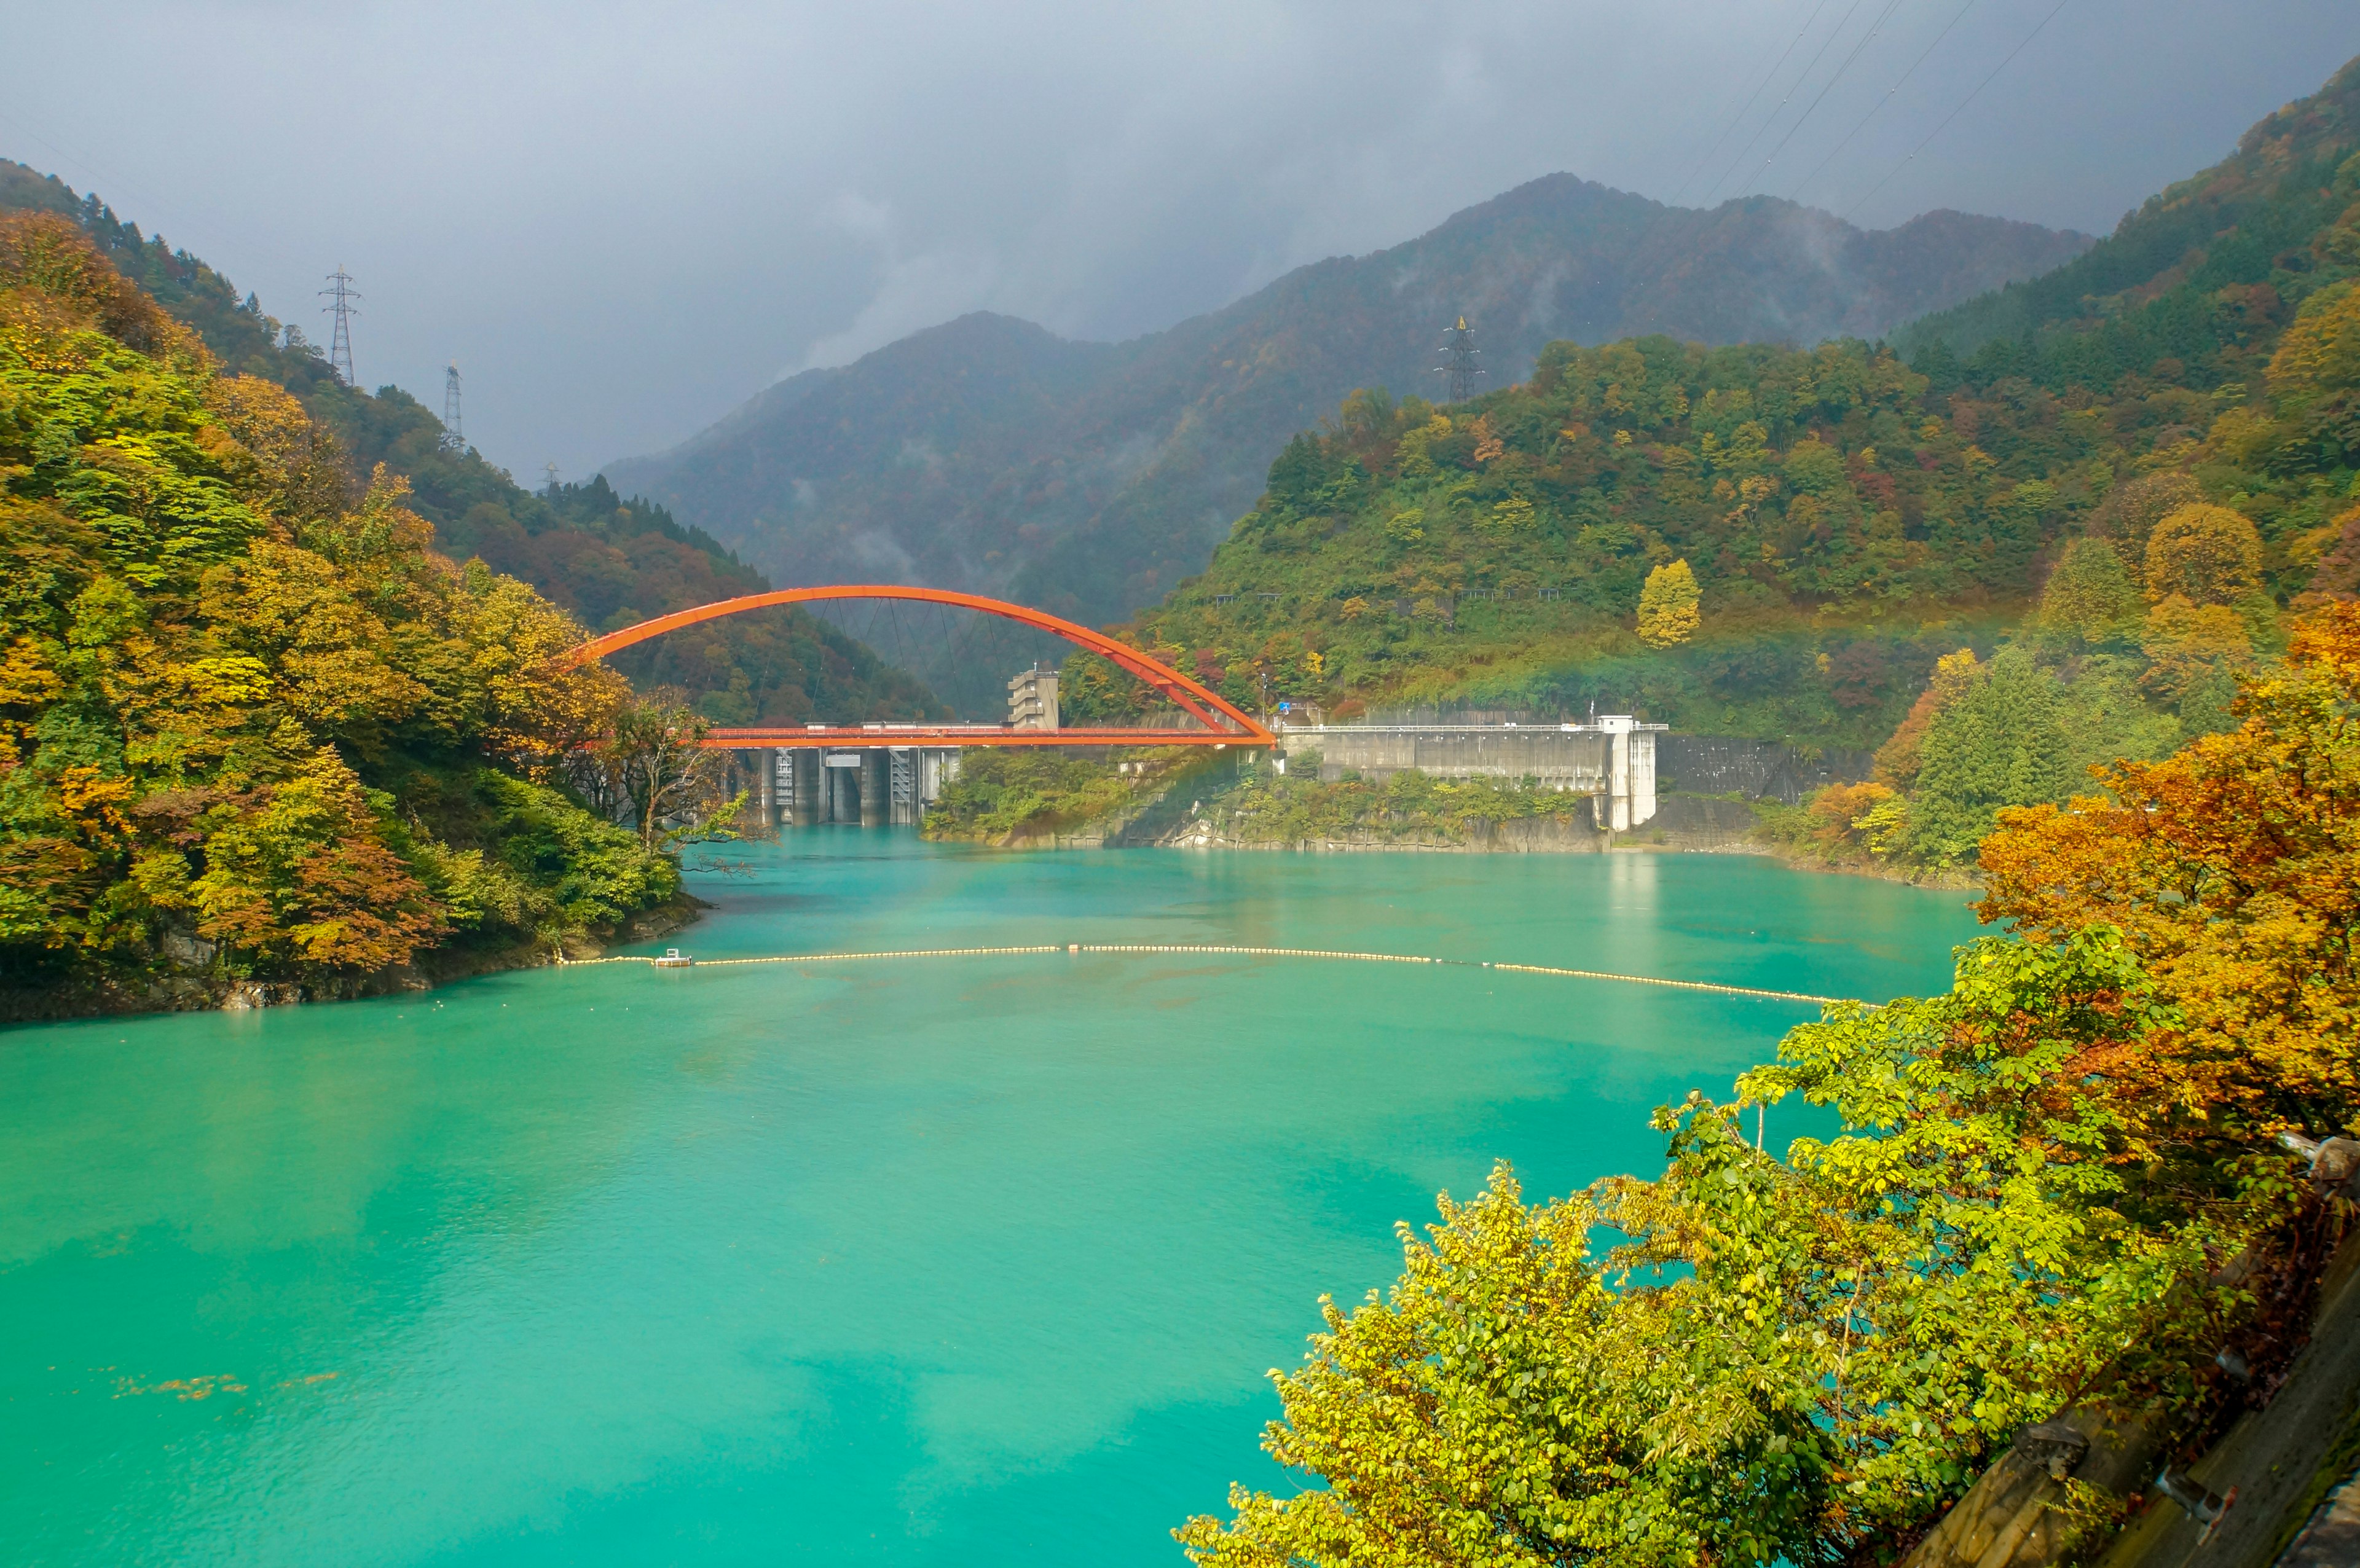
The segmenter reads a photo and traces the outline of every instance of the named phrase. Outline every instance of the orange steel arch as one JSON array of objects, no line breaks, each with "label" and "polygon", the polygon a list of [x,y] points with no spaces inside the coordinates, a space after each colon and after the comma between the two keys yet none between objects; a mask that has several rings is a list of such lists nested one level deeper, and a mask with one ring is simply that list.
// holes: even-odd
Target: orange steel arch
[{"label": "orange steel arch", "polygon": [[970,593],[897,584],[857,584],[792,588],[729,599],[668,614],[588,640],[564,657],[568,668],[691,625],[767,607],[840,599],[876,598],[932,603],[993,615],[1045,631],[1111,661],[1153,687],[1205,725],[1205,730],[1104,729],[1021,730],[956,724],[880,724],[715,729],[704,744],[717,748],[788,745],[1099,746],[1108,745],[1203,745],[1273,746],[1277,739],[1265,726],[1196,681],[1151,657],[1085,626],[1032,608]]}]

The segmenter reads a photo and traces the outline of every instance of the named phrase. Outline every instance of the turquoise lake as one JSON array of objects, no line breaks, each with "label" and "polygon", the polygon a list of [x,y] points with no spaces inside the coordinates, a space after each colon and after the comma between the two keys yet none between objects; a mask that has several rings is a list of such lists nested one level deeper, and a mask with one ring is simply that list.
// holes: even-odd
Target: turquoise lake
[{"label": "turquoise lake", "polygon": [[[1696,1085],[1716,1095],[1812,1009],[1785,1002],[1453,967],[1205,955],[1060,953],[654,971],[633,964],[516,973],[389,1001],[14,1029],[0,1040],[0,1562],[38,1565],[613,1564],[1177,1564],[1170,1527],[1221,1505],[1229,1481],[1290,1487],[1257,1444],[1277,1405],[1264,1371],[1298,1362],[1322,1292],[1352,1301],[1398,1270],[1394,1222],[1430,1220],[1437,1191],[1470,1194],[1507,1159],[1534,1199],[1662,1161],[1647,1111]],[[697,957],[1064,942],[1222,943],[1349,949],[1546,964],[1874,998],[1944,987],[1951,947],[1978,931],[1961,898],[1728,855],[1211,855],[1163,851],[1020,855],[919,844],[910,833],[819,829],[692,879],[713,911],[673,941]]]}]

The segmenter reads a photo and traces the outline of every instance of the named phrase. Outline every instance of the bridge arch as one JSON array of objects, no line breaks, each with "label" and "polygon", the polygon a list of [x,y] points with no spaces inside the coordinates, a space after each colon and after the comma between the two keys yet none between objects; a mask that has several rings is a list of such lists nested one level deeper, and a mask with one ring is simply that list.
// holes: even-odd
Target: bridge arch
[{"label": "bridge arch", "polygon": [[[1085,626],[1028,606],[956,591],[896,584],[847,584],[799,587],[741,596],[673,612],[588,640],[567,654],[565,663],[574,667],[688,626],[763,608],[846,599],[886,599],[934,604],[995,615],[1043,631],[1109,660],[1164,694],[1165,698],[1205,725],[1204,731],[1118,729],[1004,732],[997,742],[961,725],[955,744],[1086,745],[1210,744],[1268,746],[1277,739],[1264,725],[1199,682],[1146,654]],[[763,731],[716,731],[714,744],[774,744]],[[893,725],[894,732],[929,731],[945,726]]]}]

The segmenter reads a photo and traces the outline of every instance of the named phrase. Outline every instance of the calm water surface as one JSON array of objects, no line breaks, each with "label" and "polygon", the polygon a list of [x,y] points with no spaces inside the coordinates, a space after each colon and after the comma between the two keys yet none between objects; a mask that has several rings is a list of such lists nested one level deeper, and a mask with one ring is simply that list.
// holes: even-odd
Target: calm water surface
[{"label": "calm water surface", "polygon": [[[6,1030],[0,1043],[0,1560],[17,1564],[1143,1564],[1178,1562],[1168,1528],[1220,1502],[1230,1478],[1284,1486],[1255,1443],[1275,1406],[1263,1369],[1297,1361],[1322,1291],[1350,1301],[1396,1272],[1393,1221],[1428,1219],[1436,1190],[1470,1193],[1506,1158],[1536,1197],[1661,1160],[1645,1113],[1694,1084],[1717,1094],[1807,1010],[1785,1004],[1470,970],[1240,958],[1059,955],[654,972],[633,964],[508,975],[398,1001]],[[1875,997],[1944,985],[1950,946],[1976,929],[1958,898],[1722,856],[1211,855],[1145,851],[1016,857],[923,846],[903,834],[822,829],[747,855],[753,875],[698,879],[716,912],[682,939],[697,956],[1053,942],[1213,942],[1354,948],[1557,964]]]}]

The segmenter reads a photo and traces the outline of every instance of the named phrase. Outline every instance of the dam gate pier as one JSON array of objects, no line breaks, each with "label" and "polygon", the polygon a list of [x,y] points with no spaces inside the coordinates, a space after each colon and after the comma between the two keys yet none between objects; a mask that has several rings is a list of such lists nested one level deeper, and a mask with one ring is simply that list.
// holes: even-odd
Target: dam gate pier
[{"label": "dam gate pier", "polygon": [[917,825],[958,770],[958,746],[822,745],[743,748],[737,753],[740,767],[750,770],[757,809],[765,826],[779,828],[842,825],[869,826]]}]

